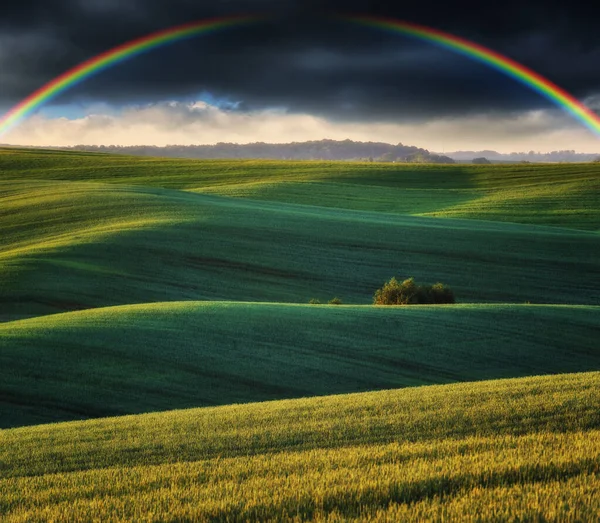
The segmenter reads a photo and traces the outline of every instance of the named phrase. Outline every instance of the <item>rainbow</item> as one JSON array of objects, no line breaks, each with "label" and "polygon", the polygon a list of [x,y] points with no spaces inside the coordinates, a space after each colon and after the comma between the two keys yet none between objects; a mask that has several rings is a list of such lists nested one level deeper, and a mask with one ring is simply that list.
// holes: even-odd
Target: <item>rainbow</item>
[{"label": "rainbow", "polygon": [[251,23],[261,20],[259,16],[235,16],[231,17],[210,19],[188,23],[161,30],[127,42],[95,56],[63,73],[38,89],[7,112],[0,120],[0,136],[4,133],[62,92],[78,84],[91,76],[126,60],[161,46],[191,37],[229,27]]},{"label": "rainbow", "polygon": [[572,115],[600,137],[600,116],[580,102],[570,94],[539,74],[509,58],[480,45],[465,39],[430,27],[408,22],[372,16],[357,16],[343,15],[342,19],[363,25],[390,31],[434,43],[442,47],[464,55],[474,60],[479,61],[513,78],[546,98]]},{"label": "rainbow", "polygon": [[[98,55],[69,70],[38,89],[6,113],[0,120],[0,136],[57,95],[97,73],[135,56],[161,46],[190,37],[228,27],[256,22],[264,18],[255,16],[237,16],[193,22],[161,30],[127,42]],[[571,114],[597,135],[600,136],[600,117],[572,96],[539,74],[511,59],[473,42],[430,27],[402,21],[378,17],[342,15],[338,18],[363,25],[391,31],[433,43],[481,62],[504,73],[537,92]]]}]

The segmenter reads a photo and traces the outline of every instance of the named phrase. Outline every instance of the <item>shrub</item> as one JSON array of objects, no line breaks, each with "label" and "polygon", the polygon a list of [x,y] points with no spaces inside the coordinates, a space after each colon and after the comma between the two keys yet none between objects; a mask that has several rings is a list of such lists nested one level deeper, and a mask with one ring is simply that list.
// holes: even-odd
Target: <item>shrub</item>
[{"label": "shrub", "polygon": [[389,281],[385,283],[383,287],[377,290],[374,296],[374,303],[381,305],[402,305],[407,304],[414,300],[417,290],[416,285],[413,278],[409,278],[400,284],[394,276]]},{"label": "shrub", "polygon": [[430,287],[431,303],[438,304],[455,303],[455,298],[452,289],[448,286],[438,282]]},{"label": "shrub", "polygon": [[328,302],[328,303],[332,305],[341,305],[342,303],[341,299],[337,298],[339,297],[335,297]]},{"label": "shrub", "polygon": [[375,292],[373,304],[378,305],[397,305],[420,304],[434,304],[455,303],[455,299],[454,294],[450,287],[441,283],[437,283],[433,285],[417,285],[413,278],[406,279],[400,284],[394,276]]},{"label": "shrub", "polygon": [[319,299],[315,298],[311,298],[309,301],[309,304],[315,305],[316,304],[321,304],[321,301]]}]

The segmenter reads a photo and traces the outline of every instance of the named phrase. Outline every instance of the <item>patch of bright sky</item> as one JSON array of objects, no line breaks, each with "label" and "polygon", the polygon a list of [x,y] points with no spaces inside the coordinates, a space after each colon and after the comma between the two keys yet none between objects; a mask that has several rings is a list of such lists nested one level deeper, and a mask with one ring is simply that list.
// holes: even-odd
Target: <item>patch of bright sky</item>
[{"label": "patch of bright sky", "polygon": [[233,110],[238,109],[241,103],[240,101],[235,101],[225,97],[220,97],[216,96],[209,92],[201,92],[189,101],[201,101],[211,106],[226,110]]},{"label": "patch of bright sky", "polygon": [[[137,105],[136,103],[127,102],[127,104],[111,104],[103,102],[92,102],[81,100],[81,101],[64,104],[47,104],[35,112],[46,119],[65,118],[72,120],[82,118],[92,115],[99,114],[111,116],[119,116],[125,108]],[[194,103],[199,101],[204,102],[209,105],[224,110],[237,110],[242,102],[232,100],[225,97],[219,97],[207,92],[201,93],[187,97],[181,97],[177,101],[181,103]],[[137,101],[140,106],[146,105],[146,101]]]}]

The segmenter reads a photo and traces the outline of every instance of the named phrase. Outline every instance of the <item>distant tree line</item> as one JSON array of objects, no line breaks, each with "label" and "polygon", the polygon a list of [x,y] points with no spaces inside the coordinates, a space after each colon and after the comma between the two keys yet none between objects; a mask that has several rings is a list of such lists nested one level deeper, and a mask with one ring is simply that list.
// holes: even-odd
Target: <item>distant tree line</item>
[{"label": "distant tree line", "polygon": [[471,161],[475,158],[482,157],[495,162],[589,162],[594,161],[598,154],[584,153],[578,153],[574,150],[557,150],[544,153],[531,150],[527,152],[498,153],[497,151],[489,150],[481,151],[458,151],[446,153],[451,157],[457,161]]},{"label": "distant tree line", "polygon": [[336,160],[413,163],[454,163],[453,159],[447,156],[432,153],[425,149],[399,143],[395,145],[378,142],[358,142],[350,140],[337,141],[333,140],[321,140],[317,141],[295,142],[284,144],[273,144],[261,142],[247,144],[219,143],[212,145],[168,145],[164,147],[152,146],[123,146],[113,145],[103,146],[78,145],[68,149],[95,152],[118,153],[132,155],[216,159],[268,159],[291,160]]}]

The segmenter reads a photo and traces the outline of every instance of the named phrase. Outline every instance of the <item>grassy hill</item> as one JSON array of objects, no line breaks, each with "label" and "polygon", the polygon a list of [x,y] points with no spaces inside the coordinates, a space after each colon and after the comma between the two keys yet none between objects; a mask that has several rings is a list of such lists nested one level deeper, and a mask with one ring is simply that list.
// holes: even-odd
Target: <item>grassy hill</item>
[{"label": "grassy hill", "polygon": [[[0,149],[0,402],[1,426],[186,407],[358,391],[414,385],[600,369],[596,339],[600,298],[600,239],[598,167],[593,165],[430,166],[328,162],[202,161],[129,157],[73,152]],[[450,284],[462,306],[382,310],[368,306],[376,289],[393,276]],[[314,297],[325,302],[335,296],[354,307],[300,307]],[[535,304],[562,304],[566,307],[525,306],[526,301]]]},{"label": "grassy hill", "polygon": [[54,315],[0,324],[0,427],[179,408],[364,391],[407,386],[593,370],[600,370],[600,350],[597,335],[600,330],[600,306],[478,305],[388,307],[209,302],[180,302],[108,308]]},{"label": "grassy hill", "polygon": [[[600,518],[600,371],[600,355],[600,165],[412,165],[330,162],[196,161],[21,149],[0,149],[0,520],[8,522],[61,520],[116,521],[246,520],[393,521],[453,520],[592,521]],[[451,285],[459,301],[456,305],[372,307],[373,292],[392,276]],[[311,297],[325,301],[338,295],[345,305],[308,305]]]},{"label": "grassy hill", "polygon": [[[570,229],[576,219],[593,225],[597,208],[587,204],[586,212],[555,214],[565,228],[475,220],[423,217],[243,199],[188,192],[204,184],[207,192],[231,190],[233,180],[253,179],[270,180],[287,168],[281,184],[285,193],[286,177],[317,176],[320,169],[343,186],[362,192],[367,177],[361,164],[323,164],[247,163],[133,159],[87,154],[26,152],[0,154],[2,204],[0,208],[0,321],[93,307],[182,300],[233,300],[307,303],[311,298],[329,299],[338,294],[346,303],[370,304],[374,291],[391,277],[413,277],[424,282],[444,281],[455,289],[459,302],[600,304],[600,294],[597,282],[600,238],[597,232]],[[431,184],[418,198],[424,205],[441,204],[434,194],[445,194],[430,177],[434,175],[456,184],[462,175],[449,171],[431,174],[381,167],[372,175],[378,191],[403,202],[407,184]],[[303,182],[320,205],[321,184]],[[561,205],[569,205],[574,193],[564,191]],[[580,188],[596,183],[589,171]],[[379,201],[367,191],[365,197],[376,209]],[[599,192],[587,191],[585,197],[594,199]],[[565,179],[576,176],[566,166]],[[360,180],[355,184],[348,181],[352,173]],[[230,167],[236,171],[222,180]]]},{"label": "grassy hill", "polygon": [[142,521],[221,520],[413,521],[434,520],[473,521],[596,521],[600,516],[600,373],[576,374],[440,386],[189,410],[41,426],[0,431],[0,514],[6,522],[62,520]]},{"label": "grassy hill", "polygon": [[558,226],[600,231],[600,167],[596,164],[448,165],[391,164],[346,162],[238,160],[186,160],[108,155],[94,153],[13,149],[0,149],[0,170],[4,184],[31,180],[95,182],[143,186],[210,193],[247,198],[359,210],[414,215],[467,218]]}]

